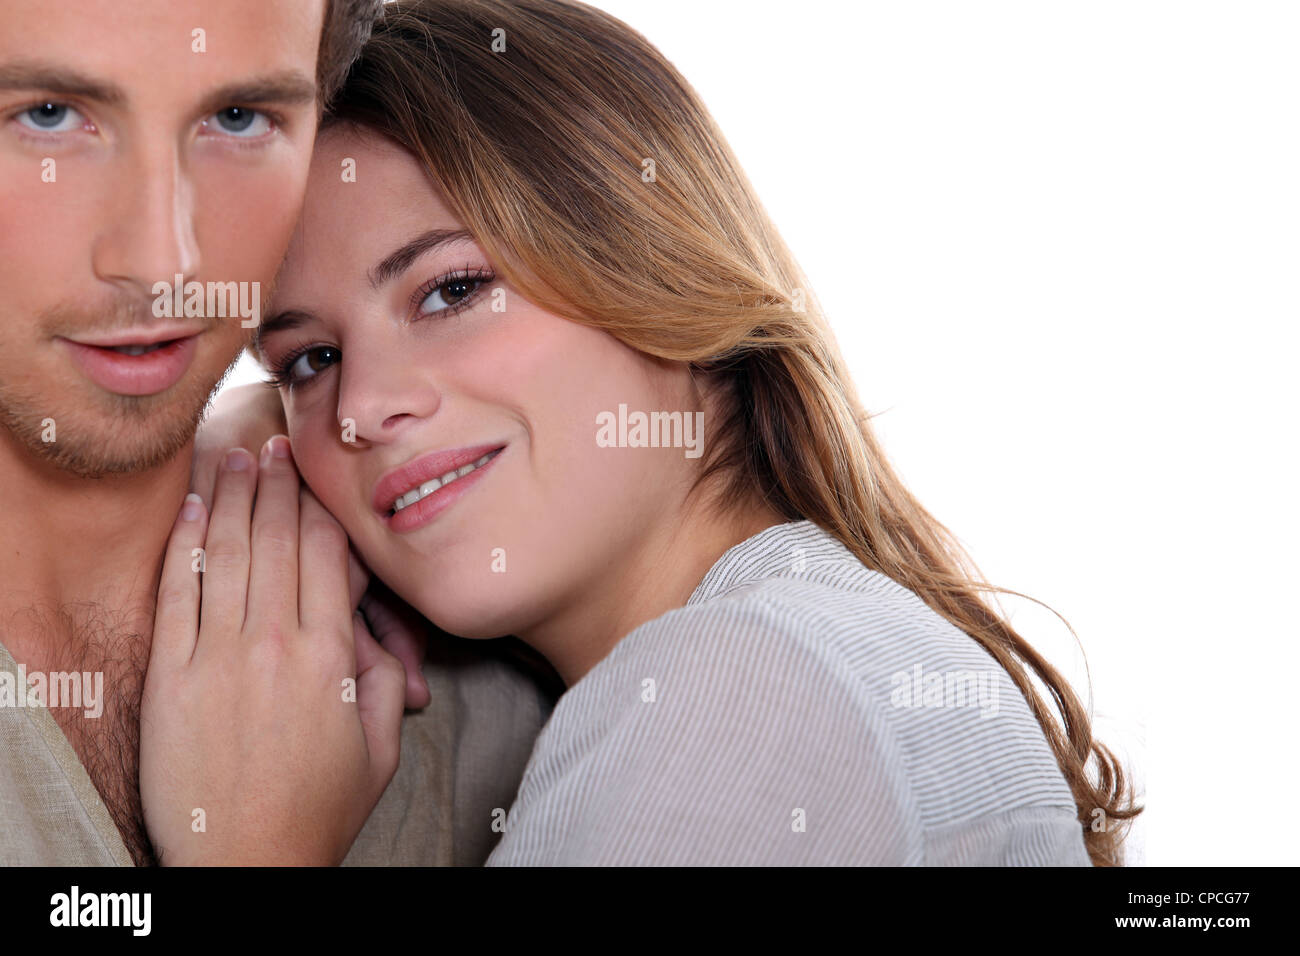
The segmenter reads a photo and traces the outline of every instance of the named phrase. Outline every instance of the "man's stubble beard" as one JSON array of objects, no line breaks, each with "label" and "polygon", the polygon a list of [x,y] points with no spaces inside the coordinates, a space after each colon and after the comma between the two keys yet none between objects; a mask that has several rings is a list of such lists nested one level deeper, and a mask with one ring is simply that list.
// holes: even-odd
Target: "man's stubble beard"
[{"label": "man's stubble beard", "polygon": [[[167,392],[150,396],[124,396],[101,392],[78,404],[70,402],[71,390],[58,397],[34,395],[14,384],[0,382],[0,425],[34,456],[80,478],[100,478],[112,475],[136,473],[156,468],[172,460],[194,437],[212,395],[237,364],[241,353],[237,351],[222,373],[213,381],[195,379],[193,372]],[[53,441],[47,441],[46,419],[53,421]],[[76,392],[89,387],[78,381]]]}]

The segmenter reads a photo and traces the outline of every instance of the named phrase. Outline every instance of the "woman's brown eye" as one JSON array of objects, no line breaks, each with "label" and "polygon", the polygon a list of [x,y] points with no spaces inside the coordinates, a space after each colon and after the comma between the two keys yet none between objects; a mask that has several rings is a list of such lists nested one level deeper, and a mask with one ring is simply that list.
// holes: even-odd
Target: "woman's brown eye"
[{"label": "woman's brown eye", "polygon": [[420,311],[426,314],[436,313],[454,307],[473,295],[485,280],[470,278],[460,278],[445,282],[431,291],[421,302]]},{"label": "woman's brown eye", "polygon": [[308,365],[315,371],[319,371],[329,366],[338,360],[337,350],[330,348],[319,348],[308,351],[304,356],[307,360]]},{"label": "woman's brown eye", "polygon": [[311,348],[302,352],[286,364],[272,377],[278,387],[301,385],[309,381],[319,373],[340,360],[341,354],[337,348],[323,346]]},{"label": "woman's brown eye", "polygon": [[443,300],[449,304],[454,304],[465,298],[473,292],[472,285],[474,284],[472,280],[455,280],[445,284],[441,288],[448,291],[443,297]]}]

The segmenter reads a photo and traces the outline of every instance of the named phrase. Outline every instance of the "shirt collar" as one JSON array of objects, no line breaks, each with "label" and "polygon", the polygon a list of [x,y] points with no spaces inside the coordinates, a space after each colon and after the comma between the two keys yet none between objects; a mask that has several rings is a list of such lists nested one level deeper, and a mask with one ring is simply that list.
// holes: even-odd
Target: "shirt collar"
[{"label": "shirt collar", "polygon": [[841,566],[846,559],[861,567],[860,563],[840,541],[810,520],[805,519],[771,526],[728,549],[708,571],[687,602],[688,606],[709,600],[741,587],[772,577],[819,578],[823,576],[831,563]]}]

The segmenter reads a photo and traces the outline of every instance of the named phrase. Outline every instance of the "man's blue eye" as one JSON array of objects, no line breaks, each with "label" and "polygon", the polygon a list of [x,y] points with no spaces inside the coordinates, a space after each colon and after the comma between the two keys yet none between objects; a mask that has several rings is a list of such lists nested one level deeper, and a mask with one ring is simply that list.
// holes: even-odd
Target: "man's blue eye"
[{"label": "man's blue eye", "polygon": [[[66,105],[48,102],[31,108],[18,115],[19,121],[28,128],[43,132],[60,132],[69,130],[85,123],[78,111]],[[81,123],[68,123],[72,119],[80,120]]]},{"label": "man's blue eye", "polygon": [[50,128],[57,127],[64,119],[68,112],[68,107],[56,104],[48,103],[28,111],[28,115],[32,118],[34,124],[43,128]]},{"label": "man's blue eye", "polygon": [[231,107],[217,112],[214,117],[217,126],[224,132],[240,138],[253,138],[270,130],[270,120],[264,113],[242,107]]}]

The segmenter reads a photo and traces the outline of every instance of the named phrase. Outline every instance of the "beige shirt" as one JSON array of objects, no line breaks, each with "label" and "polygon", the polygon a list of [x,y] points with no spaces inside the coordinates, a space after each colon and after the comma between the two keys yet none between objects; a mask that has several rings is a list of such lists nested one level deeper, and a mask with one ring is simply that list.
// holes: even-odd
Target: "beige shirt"
[{"label": "beige shirt", "polygon": [[[400,766],[343,865],[482,865],[500,837],[499,821],[513,800],[536,737],[553,708],[558,689],[530,664],[527,654],[515,640],[473,642],[452,638],[434,638],[423,669],[433,698],[429,707],[403,716]],[[106,807],[75,752],[48,709],[40,706],[0,707],[0,865],[81,866],[133,865],[131,858]],[[18,677],[17,663],[0,643],[0,668]]]}]

